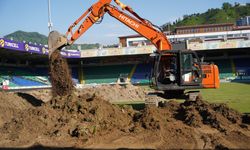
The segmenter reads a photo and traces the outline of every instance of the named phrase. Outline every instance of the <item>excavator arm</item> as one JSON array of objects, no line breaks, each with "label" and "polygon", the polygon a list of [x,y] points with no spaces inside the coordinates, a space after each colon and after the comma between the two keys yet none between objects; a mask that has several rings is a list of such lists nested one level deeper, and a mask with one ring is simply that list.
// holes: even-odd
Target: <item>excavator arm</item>
[{"label": "excavator arm", "polygon": [[[154,25],[147,20],[143,19],[128,6],[122,3],[118,0],[114,0],[117,5],[121,7],[123,11],[120,10],[116,7],[110,4],[113,0],[100,0],[94,4],[86,11],[69,27],[65,36],[60,34],[56,31],[52,31],[49,36],[49,47],[50,55],[54,50],[63,48],[65,46],[73,44],[76,40],[80,37],[93,25],[101,20],[106,13],[113,17],[127,26],[132,29],[136,32],[152,42],[156,47],[158,51],[167,50],[171,50],[171,45],[166,37],[163,32]],[[125,13],[125,11],[129,12],[130,14]],[[73,29],[79,27],[75,30]]]}]

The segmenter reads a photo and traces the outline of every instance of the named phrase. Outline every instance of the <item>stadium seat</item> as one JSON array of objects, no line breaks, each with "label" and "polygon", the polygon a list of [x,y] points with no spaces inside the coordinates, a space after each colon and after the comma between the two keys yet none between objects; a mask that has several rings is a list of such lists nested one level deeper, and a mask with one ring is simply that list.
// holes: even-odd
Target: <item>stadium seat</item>
[{"label": "stadium seat", "polygon": [[235,78],[235,74],[233,70],[234,69],[232,65],[232,62],[229,60],[215,60],[214,62],[217,66],[218,64],[220,76],[221,81],[222,80],[230,80]]},{"label": "stadium seat", "polygon": [[245,59],[243,58],[241,59],[236,59],[234,60],[235,64],[236,72],[236,80],[245,80],[250,81],[250,66],[249,59]]},{"label": "stadium seat", "polygon": [[91,67],[85,67],[83,68],[85,84],[90,84],[97,83],[95,84],[104,83],[116,83],[121,74],[130,74],[131,71],[133,67],[133,65],[119,65],[114,66],[105,66],[97,67],[99,66]]},{"label": "stadium seat", "polygon": [[151,71],[151,65],[149,64],[140,64],[138,65],[137,66],[137,67],[131,79],[131,83],[134,84],[149,84],[149,79]]},{"label": "stadium seat", "polygon": [[[0,75],[3,81],[4,80],[9,80],[10,82],[10,87],[29,86],[41,86],[50,84],[50,82],[48,80],[48,72],[47,70],[47,75],[44,73],[39,72],[39,70],[43,70],[44,72],[44,69],[33,68],[21,67],[1,67],[0,70]],[[45,76],[42,76],[43,75]]]}]

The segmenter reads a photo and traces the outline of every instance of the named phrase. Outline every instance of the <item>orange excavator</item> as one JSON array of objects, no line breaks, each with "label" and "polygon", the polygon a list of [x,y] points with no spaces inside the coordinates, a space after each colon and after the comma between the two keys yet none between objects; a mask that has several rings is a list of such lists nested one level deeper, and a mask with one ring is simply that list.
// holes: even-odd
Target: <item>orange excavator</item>
[{"label": "orange excavator", "polygon": [[154,62],[150,78],[152,87],[157,90],[164,91],[168,95],[177,95],[182,93],[188,89],[211,88],[219,88],[219,74],[218,67],[214,64],[202,62],[194,51],[188,50],[171,50],[172,48],[171,44],[168,40],[166,36],[160,29],[160,28],[153,24],[149,21],[141,17],[130,7],[124,4],[118,0],[113,0],[121,9],[111,4],[112,0],[100,0],[94,4],[75,21],[68,29],[66,35],[61,35],[59,32],[55,31],[50,32],[48,42],[50,56],[54,51],[60,50],[64,47],[72,44],[81,36],[93,25],[100,22],[103,18],[106,13],[113,17],[150,41],[158,49],[155,53],[151,55]]}]

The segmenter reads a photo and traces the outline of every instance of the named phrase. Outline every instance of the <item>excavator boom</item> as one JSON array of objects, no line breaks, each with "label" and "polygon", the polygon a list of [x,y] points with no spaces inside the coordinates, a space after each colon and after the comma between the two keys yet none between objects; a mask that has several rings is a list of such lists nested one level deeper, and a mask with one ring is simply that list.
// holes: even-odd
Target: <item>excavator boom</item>
[{"label": "excavator boom", "polygon": [[[117,5],[121,7],[123,11],[120,10],[116,7],[110,4],[113,0],[101,0],[94,4],[86,11],[69,27],[65,36],[57,33],[55,34],[53,30],[49,37],[49,48],[50,54],[55,50],[59,50],[65,46],[73,44],[76,40],[84,34],[89,28],[100,20],[107,13],[127,26],[139,34],[143,36],[152,42],[156,46],[159,51],[164,50],[171,50],[171,45],[164,33],[160,31],[157,27],[147,20],[146,20],[141,17],[136,13],[128,6],[122,3],[118,0],[114,0]],[[74,32],[73,29],[77,27],[78,27]],[[129,14],[125,13],[126,10]]]}]

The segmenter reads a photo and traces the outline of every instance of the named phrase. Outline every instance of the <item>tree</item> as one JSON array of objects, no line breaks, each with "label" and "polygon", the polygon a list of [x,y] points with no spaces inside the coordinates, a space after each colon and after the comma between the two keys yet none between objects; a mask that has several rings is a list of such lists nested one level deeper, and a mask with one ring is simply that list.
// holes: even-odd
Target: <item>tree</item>
[{"label": "tree", "polygon": [[[226,23],[235,23],[239,18],[247,16],[250,16],[250,3],[248,3],[245,5],[241,5],[238,3],[232,4],[225,2],[222,6],[221,8],[211,8],[206,11],[207,12],[201,13],[196,13],[189,15],[187,15],[185,14],[182,19],[178,19],[173,22],[170,28],[173,32],[175,27],[193,25],[213,24]],[[166,26],[165,30],[169,29]]]},{"label": "tree", "polygon": [[232,9],[232,5],[230,3],[226,2],[224,4],[223,2],[222,9],[226,11],[230,9],[231,7]]}]

